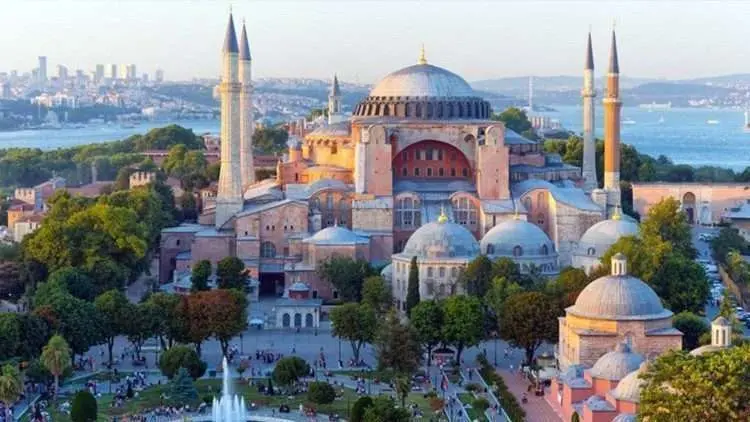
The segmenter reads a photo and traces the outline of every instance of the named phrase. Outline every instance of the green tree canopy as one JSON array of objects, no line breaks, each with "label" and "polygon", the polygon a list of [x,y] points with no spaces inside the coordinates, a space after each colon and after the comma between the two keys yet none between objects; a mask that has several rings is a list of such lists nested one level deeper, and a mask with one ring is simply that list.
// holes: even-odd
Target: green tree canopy
[{"label": "green tree canopy", "polygon": [[390,311],[383,322],[378,329],[374,344],[377,356],[379,370],[385,370],[389,369],[401,374],[410,376],[419,368],[421,361],[421,348],[417,334],[413,327],[401,323],[396,312]]},{"label": "green tree canopy", "polygon": [[242,260],[236,257],[229,256],[224,258],[217,263],[217,271],[216,269],[218,287],[222,289],[235,289],[244,290],[246,287],[246,283],[245,266]]},{"label": "green tree canopy", "polygon": [[747,386],[747,381],[750,377],[750,345],[741,345],[695,357],[684,352],[671,352],[659,357],[648,366],[648,370],[642,376],[646,381],[641,393],[638,414],[639,419],[660,422],[682,421],[687,422],[720,421],[744,421],[750,419],[750,390]]},{"label": "green tree canopy", "polygon": [[682,346],[683,350],[692,350],[699,346],[699,340],[704,334],[709,333],[710,328],[707,322],[701,317],[693,313],[687,311],[683,311],[675,315],[672,322],[674,327],[684,334],[682,342]]},{"label": "green tree canopy", "polygon": [[319,381],[321,382],[311,382],[308,386],[308,391],[307,396],[310,401],[317,404],[329,404],[333,402],[336,397],[336,393],[333,387],[330,383]]},{"label": "green tree canopy", "polygon": [[117,290],[110,290],[96,297],[94,304],[96,310],[100,316],[102,334],[106,342],[108,350],[108,363],[113,364],[113,349],[115,338],[120,335],[125,333],[125,328],[128,321],[135,317],[130,303],[125,295],[121,292]]},{"label": "green tree canopy", "polygon": [[544,342],[554,342],[557,338],[559,309],[552,300],[544,294],[539,292],[524,292],[513,295],[506,300],[500,327],[500,336],[514,347],[524,348],[525,352],[526,362],[531,363],[538,347]]},{"label": "green tree canopy", "polygon": [[510,107],[500,113],[492,115],[490,120],[500,121],[504,123],[506,127],[520,134],[524,133],[532,128],[532,125],[524,111],[515,107]]},{"label": "green tree canopy", "polygon": [[421,300],[420,291],[419,270],[416,256],[411,258],[409,269],[407,289],[407,295],[405,299],[406,311],[407,315],[410,315],[412,310]]},{"label": "green tree canopy", "polygon": [[204,291],[209,290],[208,281],[212,271],[210,261],[206,260],[201,260],[194,265],[192,269],[191,278],[192,284],[191,291]]},{"label": "green tree canopy", "polygon": [[178,369],[185,368],[193,379],[198,379],[204,375],[207,367],[206,363],[202,361],[194,349],[183,345],[177,345],[170,348],[162,353],[159,359],[159,367],[161,371],[167,378],[172,379],[177,373]]},{"label": "green tree canopy", "polygon": [[372,342],[375,338],[377,327],[377,319],[376,314],[373,308],[367,304],[351,303],[346,303],[332,309],[330,315],[333,330],[332,331],[333,335],[350,342],[355,360],[359,360],[359,354],[363,344]]},{"label": "green tree canopy", "polygon": [[692,240],[690,226],[688,223],[686,214],[680,208],[680,202],[672,197],[666,197],[650,208],[647,215],[640,228],[641,236],[645,239],[652,237],[657,237],[671,245],[673,251],[689,259],[695,259],[697,252],[693,245]]},{"label": "green tree canopy", "polygon": [[14,357],[17,350],[20,344],[21,338],[21,326],[19,318],[14,313],[0,313],[0,338],[3,338],[0,342],[0,360],[6,360]]},{"label": "green tree canopy", "polygon": [[586,274],[581,268],[564,267],[556,279],[548,284],[548,290],[551,296],[558,299],[560,304],[560,308],[564,310],[567,307],[572,306],[580,293],[589,283],[589,279]]},{"label": "green tree canopy", "polygon": [[336,288],[342,300],[347,301],[360,301],[364,279],[376,273],[368,262],[364,260],[354,260],[348,257],[340,256],[336,255],[324,261],[318,266],[317,271],[320,278],[330,283]]},{"label": "green tree canopy", "polygon": [[493,275],[493,262],[485,255],[480,255],[472,260],[461,273],[459,277],[459,283],[465,287],[467,294],[478,297],[483,297],[486,293],[490,286]]},{"label": "green tree canopy", "polygon": [[366,407],[362,421],[365,422],[409,422],[411,418],[409,411],[402,407],[397,407],[396,402],[391,398],[387,396],[379,396],[374,398],[371,406]]},{"label": "green tree canopy", "polygon": [[310,367],[304,360],[296,356],[288,356],[280,359],[275,365],[272,376],[274,381],[275,382],[280,385],[289,386],[296,384],[300,379],[310,373]]},{"label": "green tree canopy", "polygon": [[181,406],[195,402],[198,398],[197,390],[195,387],[193,379],[185,368],[180,367],[171,381],[169,398],[171,403],[177,406]]},{"label": "green tree canopy", "polygon": [[0,371],[0,401],[7,407],[12,407],[21,394],[24,390],[22,377],[17,367],[11,364],[5,364]]},{"label": "green tree canopy", "polygon": [[137,359],[141,358],[141,350],[145,342],[158,334],[160,326],[159,316],[162,310],[150,302],[146,301],[138,304],[130,306],[130,317],[123,323],[123,332],[131,343]]},{"label": "green tree canopy", "polygon": [[64,285],[68,292],[75,297],[92,302],[96,295],[97,291],[94,287],[92,279],[88,276],[87,272],[80,268],[72,267],[63,267],[50,274],[47,283]]},{"label": "green tree canopy", "polygon": [[693,260],[678,254],[673,253],[668,255],[649,283],[662,300],[666,308],[676,313],[687,311],[694,313],[702,312],[710,294],[709,285],[706,275],[702,266]]},{"label": "green tree canopy", "polygon": [[97,407],[97,402],[94,396],[87,390],[81,390],[76,393],[73,399],[70,413],[70,417],[73,422],[95,422],[97,419],[98,408]]},{"label": "green tree canopy", "polygon": [[443,300],[442,304],[443,314],[443,339],[445,343],[453,346],[456,350],[456,360],[460,362],[462,353],[465,348],[477,345],[482,339],[484,334],[483,323],[484,315],[480,301],[476,297],[462,296],[452,296]]},{"label": "green tree canopy", "polygon": [[43,349],[40,360],[44,366],[54,377],[55,395],[56,397],[59,387],[59,378],[71,365],[72,359],[71,350],[63,337],[59,335],[54,335]]},{"label": "green tree canopy", "polygon": [[144,135],[136,137],[134,141],[134,145],[137,151],[158,150],[168,150],[175,145],[183,145],[188,149],[203,149],[203,144],[202,139],[194,134],[191,129],[187,129],[178,125],[173,124],[164,127],[152,129]]},{"label": "green tree canopy", "polygon": [[362,291],[362,302],[371,306],[380,315],[386,313],[393,305],[393,298],[391,290],[385,281],[382,276],[369,276],[364,281]]},{"label": "green tree canopy", "polygon": [[423,301],[413,308],[410,318],[410,323],[416,333],[418,340],[427,353],[428,365],[432,358],[432,350],[443,341],[443,310],[439,302],[434,301]]}]

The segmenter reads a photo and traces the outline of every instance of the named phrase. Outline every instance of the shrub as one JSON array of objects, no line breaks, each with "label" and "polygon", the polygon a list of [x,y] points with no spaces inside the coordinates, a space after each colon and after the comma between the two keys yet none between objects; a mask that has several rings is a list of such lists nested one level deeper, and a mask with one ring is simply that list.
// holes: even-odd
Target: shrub
[{"label": "shrub", "polygon": [[485,398],[482,397],[475,399],[472,404],[472,407],[482,413],[488,409],[490,405],[489,401]]},{"label": "shrub", "polygon": [[185,368],[179,368],[179,369],[171,382],[171,386],[170,399],[174,405],[180,406],[194,402],[198,398],[198,394],[191,376]]},{"label": "shrub", "polygon": [[96,400],[92,394],[86,390],[82,390],[75,394],[72,404],[70,416],[73,422],[96,422],[98,410]]},{"label": "shrub", "polygon": [[185,368],[193,379],[198,379],[206,373],[207,364],[201,360],[195,350],[187,346],[176,345],[172,347],[164,352],[159,359],[159,367],[162,372],[167,378],[172,379],[176,374],[179,368]]},{"label": "shrub", "polygon": [[309,400],[317,404],[328,404],[333,402],[336,396],[335,390],[329,383],[325,382],[313,382],[309,384],[308,391],[307,395]]},{"label": "shrub", "polygon": [[476,383],[470,383],[465,386],[465,390],[471,392],[477,392],[482,390],[482,386],[481,388],[480,385]]},{"label": "shrub", "polygon": [[368,396],[365,396],[358,399],[354,404],[351,410],[351,422],[362,422],[364,416],[365,410],[373,405],[372,399]]}]

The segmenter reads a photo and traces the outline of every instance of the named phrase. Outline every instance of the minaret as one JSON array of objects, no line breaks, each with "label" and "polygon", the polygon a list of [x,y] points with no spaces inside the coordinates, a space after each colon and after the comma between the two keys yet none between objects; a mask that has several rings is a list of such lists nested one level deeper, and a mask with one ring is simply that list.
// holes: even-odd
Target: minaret
[{"label": "minaret", "polygon": [[254,122],[252,96],[252,92],[253,88],[252,84],[251,57],[245,23],[243,22],[239,45],[239,82],[241,83],[240,102],[240,131],[241,135],[240,142],[240,152],[241,182],[243,189],[249,185],[255,183],[255,175],[253,157],[253,147],[252,140],[254,132]]},{"label": "minaret", "polygon": [[619,65],[615,33],[613,29],[612,40],[607,77],[607,92],[603,100],[604,110],[604,136],[605,140],[604,153],[604,188],[607,193],[607,214],[610,215],[615,208],[621,206],[620,189],[620,116],[622,104],[619,95]]},{"label": "minaret", "polygon": [[221,100],[221,137],[220,174],[216,201],[215,224],[218,229],[236,213],[241,210],[243,205],[240,160],[240,116],[240,102],[241,86],[238,76],[238,45],[232,15],[230,14],[222,52],[222,78],[219,88]]},{"label": "minaret", "polygon": [[583,104],[583,155],[582,176],[584,183],[584,188],[586,192],[590,192],[598,187],[596,168],[596,150],[595,127],[595,114],[594,99],[596,95],[594,84],[594,67],[591,34],[589,31],[584,72],[584,80],[582,92]]},{"label": "minaret", "polygon": [[341,96],[340,92],[339,83],[336,74],[334,76],[330,92],[328,98],[328,123],[331,124],[340,122],[344,120],[344,119],[341,113]]}]

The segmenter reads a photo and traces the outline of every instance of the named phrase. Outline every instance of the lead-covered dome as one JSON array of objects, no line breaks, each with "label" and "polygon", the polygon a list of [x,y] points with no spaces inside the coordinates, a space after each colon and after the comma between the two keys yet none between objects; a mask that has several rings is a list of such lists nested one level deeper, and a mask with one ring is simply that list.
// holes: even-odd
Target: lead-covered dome
[{"label": "lead-covered dome", "polygon": [[628,344],[623,342],[618,344],[614,350],[603,355],[594,365],[590,371],[591,377],[613,381],[618,381],[623,379],[629,374],[637,370],[645,360],[643,356],[637,353],[632,352]]},{"label": "lead-covered dome", "polygon": [[568,313],[579,316],[597,319],[622,320],[639,320],[660,319],[670,317],[672,313],[664,308],[661,301],[652,288],[638,278],[627,274],[627,260],[623,254],[617,253],[612,259],[612,275],[603,276],[592,282],[581,291],[574,305],[566,309]]},{"label": "lead-covered dome", "polygon": [[325,228],[319,231],[309,238],[304,239],[304,242],[309,243],[313,243],[317,245],[342,245],[365,244],[369,243],[368,239],[359,236],[347,228],[336,225]]},{"label": "lead-covered dome", "polygon": [[639,230],[638,224],[634,221],[622,218],[617,215],[610,219],[601,221],[593,225],[584,233],[579,242],[579,253],[594,256],[601,256],[615,243],[622,237],[627,236],[634,236],[638,234]]},{"label": "lead-covered dome", "polygon": [[370,92],[370,96],[389,97],[472,97],[477,96],[468,83],[458,75],[443,68],[425,63],[409,66],[389,74],[380,81]]},{"label": "lead-covered dome", "polygon": [[643,362],[636,371],[631,372],[621,379],[616,388],[610,393],[615,399],[625,401],[636,403],[640,403],[640,394],[646,382],[640,375],[644,373],[647,367],[647,362]]},{"label": "lead-covered dome", "polygon": [[503,256],[512,257],[537,256],[546,256],[555,255],[554,244],[544,231],[540,228],[532,223],[518,218],[507,220],[498,224],[485,234],[481,241],[481,249],[483,253],[493,257],[499,257]]},{"label": "lead-covered dome", "polygon": [[436,222],[427,223],[415,231],[407,241],[402,254],[409,258],[414,257],[426,259],[438,259],[442,258],[457,259],[461,258],[472,259],[479,254],[479,245],[473,234],[463,226],[448,221],[447,217],[443,214]]}]

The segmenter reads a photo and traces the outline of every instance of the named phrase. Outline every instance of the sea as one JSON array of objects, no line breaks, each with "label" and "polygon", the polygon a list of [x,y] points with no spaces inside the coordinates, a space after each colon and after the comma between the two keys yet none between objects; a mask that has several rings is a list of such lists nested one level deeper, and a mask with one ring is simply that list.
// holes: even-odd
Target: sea
[{"label": "sea", "polygon": [[[639,152],[654,156],[665,155],[676,163],[698,166],[707,165],[724,167],[739,171],[750,165],[750,133],[743,131],[744,117],[742,110],[693,108],[677,108],[652,110],[636,107],[623,107],[621,134],[623,142],[635,146]],[[0,132],[0,148],[25,147],[47,149],[63,148],[78,145],[123,139],[131,135],[144,133],[151,129],[174,123],[191,129],[198,134],[219,132],[219,119],[178,121],[144,122],[134,127],[125,127],[118,124],[91,125],[81,128],[10,131]],[[564,128],[580,134],[582,127],[582,108],[578,106],[551,106],[555,112],[534,112],[559,120]],[[599,107],[596,111],[597,137],[603,137],[603,110]]]}]

